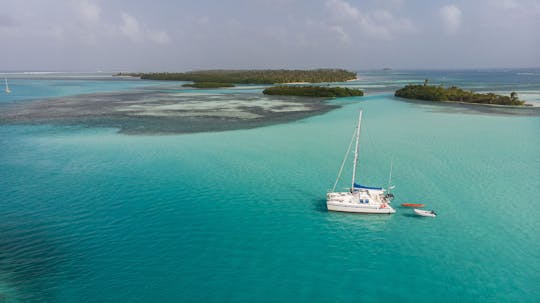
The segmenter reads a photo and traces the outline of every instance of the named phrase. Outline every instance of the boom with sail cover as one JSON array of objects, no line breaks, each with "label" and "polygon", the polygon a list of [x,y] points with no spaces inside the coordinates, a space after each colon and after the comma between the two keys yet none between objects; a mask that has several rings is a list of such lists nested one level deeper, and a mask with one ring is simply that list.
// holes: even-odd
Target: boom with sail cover
[{"label": "boom with sail cover", "polygon": [[354,188],[364,189],[377,190],[383,190],[383,188],[381,187],[374,187],[366,186],[356,183],[354,183]]}]

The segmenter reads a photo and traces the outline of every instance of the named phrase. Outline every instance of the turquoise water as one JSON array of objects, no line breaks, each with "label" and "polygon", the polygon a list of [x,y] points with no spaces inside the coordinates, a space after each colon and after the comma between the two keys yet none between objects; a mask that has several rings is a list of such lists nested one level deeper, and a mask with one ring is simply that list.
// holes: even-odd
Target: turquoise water
[{"label": "turquoise water", "polygon": [[166,82],[137,80],[133,79],[113,79],[110,77],[100,77],[87,79],[83,78],[67,78],[45,77],[42,79],[36,79],[25,77],[15,77],[8,80],[9,86],[12,91],[9,95],[3,94],[4,85],[2,78],[2,93],[0,96],[0,104],[10,102],[35,100],[36,99],[57,97],[82,94],[87,94],[100,92],[119,91],[132,89],[140,87],[153,86],[166,84]]},{"label": "turquoise water", "polygon": [[[463,108],[449,113],[438,106],[403,102],[384,94],[332,101],[344,107],[324,114],[295,122],[248,130],[171,136],[130,136],[117,134],[115,129],[39,126],[0,126],[0,293],[4,302],[284,302],[299,301],[322,302],[538,302],[540,298],[540,244],[537,240],[540,229],[538,193],[540,188],[540,116],[484,115]],[[359,177],[367,185],[386,184],[390,159],[394,158],[393,180],[397,213],[390,216],[368,216],[326,212],[325,192],[332,185],[360,108],[364,113]],[[436,219],[414,217],[411,210],[399,207],[403,202],[423,202],[440,214]]]}]

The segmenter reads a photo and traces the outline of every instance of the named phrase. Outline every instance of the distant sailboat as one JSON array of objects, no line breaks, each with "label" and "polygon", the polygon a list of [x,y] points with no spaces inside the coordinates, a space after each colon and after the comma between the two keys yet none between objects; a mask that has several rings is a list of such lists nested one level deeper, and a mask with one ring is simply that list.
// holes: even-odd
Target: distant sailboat
[{"label": "distant sailboat", "polygon": [[11,92],[11,91],[8,85],[7,78],[5,78],[5,90],[4,90],[6,94],[12,93]]}]

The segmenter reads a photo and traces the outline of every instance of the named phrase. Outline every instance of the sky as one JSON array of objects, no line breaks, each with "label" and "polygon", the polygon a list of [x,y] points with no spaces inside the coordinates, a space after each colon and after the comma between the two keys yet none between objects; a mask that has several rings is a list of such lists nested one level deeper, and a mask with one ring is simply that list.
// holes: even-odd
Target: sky
[{"label": "sky", "polygon": [[471,0],[455,1],[433,0],[427,1],[395,0],[214,0],[181,1],[165,0],[144,1],[137,0],[1,0],[0,5],[0,71],[182,71],[200,69],[319,68],[344,68],[353,70],[386,68],[403,69],[436,69],[540,67],[540,0]]}]

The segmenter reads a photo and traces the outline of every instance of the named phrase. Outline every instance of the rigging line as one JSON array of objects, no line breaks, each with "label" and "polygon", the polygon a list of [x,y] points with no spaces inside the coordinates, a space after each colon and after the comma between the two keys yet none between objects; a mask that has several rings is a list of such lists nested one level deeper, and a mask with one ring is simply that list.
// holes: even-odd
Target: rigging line
[{"label": "rigging line", "polygon": [[333,192],[334,192],[338,182],[341,177],[342,171],[344,167],[345,163],[350,152],[350,150],[354,141],[354,140],[356,133],[356,127],[355,130],[352,135],[351,140],[340,167],[337,178],[333,186],[332,191]]},{"label": "rigging line", "polygon": [[[370,134],[370,129],[368,123],[364,123],[363,128],[363,135],[365,139],[363,144],[364,154],[370,155],[373,154],[377,155],[377,150],[373,143],[376,142],[372,140],[372,136]],[[365,164],[369,162],[364,161],[364,169],[368,169],[368,165],[367,167]],[[369,160],[369,158],[376,159],[375,157],[368,157]],[[366,176],[366,174],[363,175]],[[366,180],[363,181],[366,182]]]},{"label": "rigging line", "polygon": [[375,144],[376,140],[373,140],[373,137],[372,137],[370,132],[369,123],[365,123],[363,126],[363,133],[365,138],[366,136],[366,143],[363,144],[364,150],[365,150],[365,154],[371,154],[376,155],[370,158],[375,160],[379,158],[378,156],[382,154],[386,159],[390,158],[392,163],[394,159],[394,153],[391,149],[381,148],[385,146],[380,144],[378,145]]},{"label": "rigging line", "polygon": [[377,152],[374,146],[372,145],[374,144],[371,135],[370,136],[369,126],[366,126],[367,123],[364,123],[363,129],[364,135],[366,138],[365,142],[366,141],[367,141],[363,146],[367,145],[367,149],[369,155],[369,153]]},{"label": "rigging line", "polygon": [[388,183],[387,192],[390,193],[392,185],[391,186],[392,179],[393,163],[394,158],[393,157],[393,153],[392,155],[390,165],[390,169]]},{"label": "rigging line", "polygon": [[[363,126],[364,132],[364,136],[368,138],[366,138],[367,144],[365,144],[367,153],[373,153],[377,155],[381,153],[376,147],[376,146],[370,134],[369,127]],[[390,158],[391,159],[390,166],[390,170],[388,183],[388,187],[391,187],[391,183],[393,170],[394,152],[392,150],[388,150],[383,148],[383,152],[386,156],[386,158]]]}]

